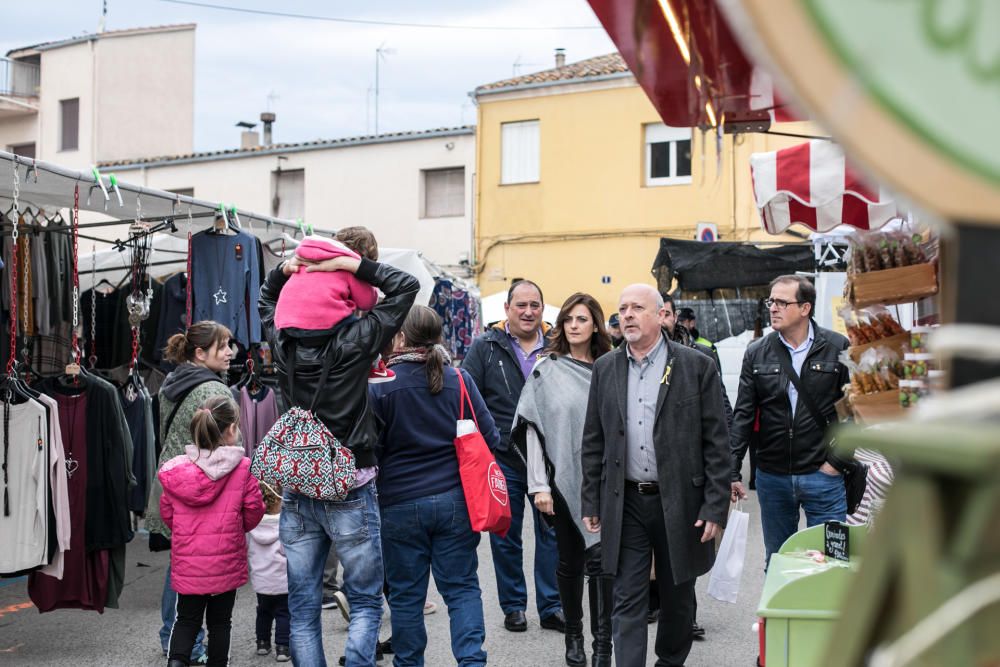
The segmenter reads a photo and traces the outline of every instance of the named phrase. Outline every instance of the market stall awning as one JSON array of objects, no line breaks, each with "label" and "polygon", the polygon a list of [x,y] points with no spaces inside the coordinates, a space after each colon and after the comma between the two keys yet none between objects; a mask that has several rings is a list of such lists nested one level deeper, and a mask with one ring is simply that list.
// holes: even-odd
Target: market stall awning
[{"label": "market stall awning", "polygon": [[[143,219],[168,216],[175,217],[178,223],[178,237],[187,234],[187,212],[192,214],[191,228],[196,232],[211,227],[213,214],[220,206],[220,202],[213,202],[115,180],[117,193],[112,183],[110,174],[97,174],[73,170],[51,163],[17,156],[0,150],[0,210],[7,211],[13,202],[15,167],[17,172],[18,203],[21,211],[28,207],[52,211],[73,208],[76,189],[79,188],[79,210],[97,213],[118,220],[130,220],[140,214]],[[280,219],[241,209],[232,209],[227,206],[228,215],[235,218],[241,226],[265,242],[278,237],[284,232],[294,233],[299,227],[295,221]]]},{"label": "market stall awning", "polygon": [[848,164],[840,146],[830,141],[816,140],[773,152],[752,154],[750,160],[755,199],[764,229],[771,234],[779,234],[794,224],[801,224],[819,232],[827,232],[843,223],[863,230],[877,229],[898,215],[896,204],[886,193],[867,185]]},{"label": "market stall awning", "polygon": [[652,272],[661,291],[669,291],[675,277],[682,291],[698,291],[733,288],[744,288],[765,285],[778,276],[803,271],[812,271],[816,266],[813,245],[785,245],[768,248],[760,248],[740,242],[719,242],[713,243],[665,238],[661,238],[659,251],[654,261]]},{"label": "market stall awning", "polygon": [[722,125],[735,129],[764,129],[772,122],[794,119],[790,110],[775,92],[771,77],[748,58],[714,0],[590,0],[590,5],[666,124],[677,127],[713,128]]}]

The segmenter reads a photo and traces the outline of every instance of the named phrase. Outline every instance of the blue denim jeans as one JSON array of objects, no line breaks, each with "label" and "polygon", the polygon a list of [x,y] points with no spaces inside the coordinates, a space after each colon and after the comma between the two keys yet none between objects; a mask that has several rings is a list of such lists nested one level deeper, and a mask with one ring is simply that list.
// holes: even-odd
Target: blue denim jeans
[{"label": "blue denim jeans", "polygon": [[[163,591],[161,599],[161,619],[163,623],[159,632],[161,647],[164,652],[168,651],[170,637],[175,620],[177,595],[171,585],[171,567],[168,560]],[[195,661],[201,658],[205,651],[203,643],[205,632],[203,626],[197,634],[191,654],[191,660]]]},{"label": "blue denim jeans", "polygon": [[[525,611],[527,607],[527,591],[523,568],[523,554],[522,531],[527,484],[525,473],[518,472],[498,460],[507,482],[512,518],[510,529],[505,539],[491,533],[490,539],[500,605],[504,615],[516,611]],[[535,507],[531,504],[535,533],[534,579],[536,590],[536,606],[540,618],[545,618],[561,610],[556,579],[558,552],[554,529],[546,525]]]},{"label": "blue denim jeans", "polygon": [[291,651],[294,664],[311,667],[325,667],[321,621],[324,569],[331,546],[335,544],[344,572],[342,589],[350,605],[351,615],[345,652],[347,667],[375,667],[375,653],[382,613],[383,565],[381,547],[380,522],[375,485],[373,481],[351,492],[343,502],[321,501],[289,491],[285,491],[279,523],[279,535],[286,554],[289,591],[288,604],[291,615]]},{"label": "blue denim jeans", "polygon": [[778,475],[758,470],[756,476],[756,484],[766,553],[765,568],[773,553],[777,552],[785,541],[798,530],[800,507],[805,513],[808,527],[830,521],[845,521],[847,505],[844,483],[841,475],[830,475],[818,470],[812,473],[803,475]]},{"label": "blue denim jeans", "polygon": [[382,508],[383,548],[389,592],[395,667],[422,667],[427,639],[422,608],[426,600],[430,571],[449,611],[452,651],[459,667],[486,665],[487,655],[482,646],[485,638],[485,626],[479,581],[477,549],[481,534],[472,531],[462,488],[458,486],[452,491],[407,501]]}]

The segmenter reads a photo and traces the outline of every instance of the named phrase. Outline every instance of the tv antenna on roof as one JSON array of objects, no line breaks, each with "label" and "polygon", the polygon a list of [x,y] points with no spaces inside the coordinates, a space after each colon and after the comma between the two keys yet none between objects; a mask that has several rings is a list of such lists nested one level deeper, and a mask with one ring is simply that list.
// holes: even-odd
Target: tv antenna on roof
[{"label": "tv antenna on roof", "polygon": [[106,20],[108,12],[108,0],[103,0],[102,7],[102,12],[97,31],[99,34],[104,32],[105,28]]},{"label": "tv antenna on roof", "polygon": [[374,135],[378,137],[379,129],[379,92],[380,88],[379,81],[379,71],[380,61],[387,55],[394,55],[397,50],[390,48],[385,48],[385,41],[376,49],[375,68],[374,110]]}]

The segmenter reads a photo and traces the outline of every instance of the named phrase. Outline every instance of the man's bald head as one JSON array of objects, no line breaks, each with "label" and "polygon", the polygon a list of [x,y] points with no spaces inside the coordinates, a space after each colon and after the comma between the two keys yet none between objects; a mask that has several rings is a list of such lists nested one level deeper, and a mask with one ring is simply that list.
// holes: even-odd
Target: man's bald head
[{"label": "man's bald head", "polygon": [[660,334],[660,320],[664,302],[661,294],[652,286],[644,284],[634,284],[626,287],[622,292],[619,302],[619,315],[623,336],[632,348],[643,354],[652,348]]}]

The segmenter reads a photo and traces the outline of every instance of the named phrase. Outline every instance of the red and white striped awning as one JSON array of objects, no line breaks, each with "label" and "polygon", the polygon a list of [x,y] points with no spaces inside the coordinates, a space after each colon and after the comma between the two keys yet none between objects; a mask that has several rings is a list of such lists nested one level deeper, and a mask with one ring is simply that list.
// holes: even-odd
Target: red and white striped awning
[{"label": "red and white striped awning", "polygon": [[830,141],[814,140],[803,144],[772,152],[751,154],[750,160],[755,199],[764,229],[771,234],[779,234],[795,223],[802,224],[818,232],[826,232],[844,223],[864,230],[878,228],[897,216],[896,202],[886,193],[872,189],[850,169],[840,146]]}]

